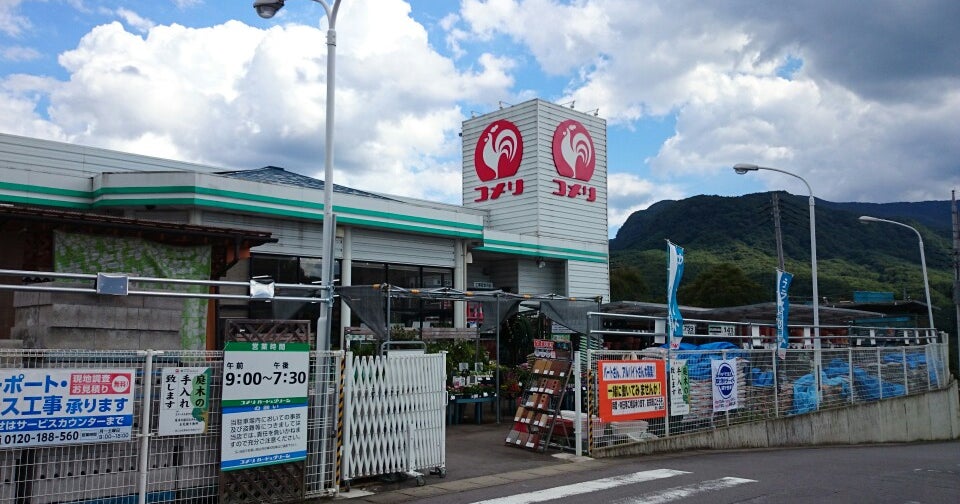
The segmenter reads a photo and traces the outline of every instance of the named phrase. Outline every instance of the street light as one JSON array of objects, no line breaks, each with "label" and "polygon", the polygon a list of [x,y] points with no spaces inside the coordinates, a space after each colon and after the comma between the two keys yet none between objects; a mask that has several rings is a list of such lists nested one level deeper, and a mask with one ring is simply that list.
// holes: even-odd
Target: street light
[{"label": "street light", "polygon": [[[336,43],[336,20],[341,0],[334,0],[332,6],[325,0],[313,0],[324,8],[328,20],[327,41],[326,120],[325,129],[325,154],[324,177],[321,285],[325,298],[320,307],[321,309],[318,321],[316,350],[329,350],[331,342],[331,331],[333,296],[334,242],[336,223],[332,205],[333,195],[334,95]],[[266,19],[272,18],[284,5],[285,0],[255,0],[253,6],[260,17]]]},{"label": "street light", "polygon": [[927,269],[925,261],[924,245],[921,235],[917,229],[909,225],[895,221],[868,216],[862,216],[858,218],[862,223],[877,222],[882,222],[896,225],[907,228],[913,231],[917,236],[919,243],[920,254],[922,269],[929,323],[929,327],[932,331],[934,327],[934,322],[928,280]]},{"label": "street light", "polygon": [[815,379],[819,399],[821,391],[821,379],[820,375],[821,365],[821,344],[820,337],[819,304],[815,222],[815,200],[812,189],[809,184],[803,177],[787,171],[770,167],[764,167],[753,164],[739,163],[732,167],[737,174],[743,175],[753,171],[766,170],[782,173],[796,178],[802,181],[807,188],[809,195],[809,210],[810,232],[812,284],[814,340]]},{"label": "street light", "polygon": [[810,236],[811,250],[812,287],[813,307],[813,319],[815,338],[814,342],[815,348],[820,349],[819,297],[818,290],[817,263],[815,221],[815,200],[812,189],[807,181],[798,175],[787,171],[775,168],[758,166],[754,164],[738,163],[733,168],[736,173],[742,175],[752,171],[765,170],[778,172],[795,177],[802,181],[808,189],[809,199]]}]

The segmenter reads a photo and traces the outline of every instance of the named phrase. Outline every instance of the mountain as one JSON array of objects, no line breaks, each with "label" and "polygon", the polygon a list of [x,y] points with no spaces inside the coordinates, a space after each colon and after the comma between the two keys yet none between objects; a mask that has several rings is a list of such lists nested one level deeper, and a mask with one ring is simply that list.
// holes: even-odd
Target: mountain
[{"label": "mountain", "polygon": [[[677,201],[662,201],[631,215],[610,242],[612,292],[615,285],[630,284],[628,291],[635,301],[665,302],[666,268],[666,239],[684,248],[685,270],[681,285],[695,282],[698,275],[720,265],[734,265],[758,286],[757,301],[774,301],[775,270],[778,266],[773,197],[778,199],[785,269],[795,275],[790,297],[811,298],[809,213],[808,198],[781,192],[767,192],[734,197],[701,195]],[[927,267],[937,326],[946,328],[955,326],[952,298],[953,275],[950,201],[933,201],[914,203],[840,203],[816,200],[815,209],[819,295],[830,300],[851,300],[854,291],[893,291],[897,299],[925,300],[917,236],[908,229],[885,223],[861,223],[857,217],[865,215],[896,221],[915,227],[923,237]]]}]

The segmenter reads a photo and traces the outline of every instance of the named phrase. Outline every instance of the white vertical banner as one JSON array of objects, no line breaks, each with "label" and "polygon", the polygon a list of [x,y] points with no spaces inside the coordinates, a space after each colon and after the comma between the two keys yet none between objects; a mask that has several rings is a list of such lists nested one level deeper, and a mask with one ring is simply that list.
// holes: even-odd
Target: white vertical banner
[{"label": "white vertical banner", "polygon": [[739,408],[738,399],[738,372],[737,359],[716,359],[711,361],[711,368],[713,408],[714,412],[721,412]]},{"label": "white vertical banner", "polygon": [[688,369],[685,359],[670,359],[669,380],[670,378],[670,416],[679,416],[689,414],[690,410],[690,389]]},{"label": "white vertical banner", "polygon": [[669,344],[671,349],[678,349],[683,336],[683,319],[679,307],[677,299],[677,292],[680,281],[682,277],[684,267],[683,256],[684,249],[667,240],[668,256],[668,276],[667,293],[668,315],[667,319],[668,325]]},{"label": "white vertical banner", "polygon": [[161,370],[162,381],[159,401],[158,424],[158,435],[163,436],[206,433],[209,420],[209,396],[211,372],[210,367],[168,367]]}]

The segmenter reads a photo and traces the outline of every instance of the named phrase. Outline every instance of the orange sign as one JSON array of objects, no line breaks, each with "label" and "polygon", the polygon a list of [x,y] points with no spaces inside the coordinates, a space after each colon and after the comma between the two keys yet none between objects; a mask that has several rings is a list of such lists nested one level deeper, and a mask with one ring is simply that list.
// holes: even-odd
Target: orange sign
[{"label": "orange sign", "polygon": [[630,360],[626,361],[598,361],[599,401],[599,415],[602,422],[621,421],[664,417],[666,413],[666,381],[664,360]]}]

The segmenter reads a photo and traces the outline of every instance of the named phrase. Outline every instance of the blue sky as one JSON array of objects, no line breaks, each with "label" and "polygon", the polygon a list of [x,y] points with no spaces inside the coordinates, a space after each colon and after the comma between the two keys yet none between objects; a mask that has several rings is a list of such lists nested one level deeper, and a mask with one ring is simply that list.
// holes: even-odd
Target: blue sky
[{"label": "blue sky", "polygon": [[[796,179],[767,171],[738,178],[729,166],[745,161],[790,171],[807,179],[819,199],[874,202],[944,200],[960,185],[960,57],[960,1],[870,0],[788,2],[601,0],[556,1],[548,0],[344,0],[338,20],[335,182],[362,189],[453,203],[460,203],[460,122],[465,118],[536,97],[597,113],[608,121],[609,212],[611,237],[628,214],[658,201],[702,194],[737,195],[777,188],[804,195],[805,187]],[[259,19],[248,1],[0,0],[0,132],[240,169],[276,165],[317,177],[322,176],[326,50],[324,9],[310,0],[291,0],[273,20]]]}]

